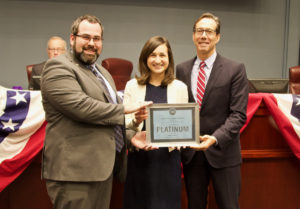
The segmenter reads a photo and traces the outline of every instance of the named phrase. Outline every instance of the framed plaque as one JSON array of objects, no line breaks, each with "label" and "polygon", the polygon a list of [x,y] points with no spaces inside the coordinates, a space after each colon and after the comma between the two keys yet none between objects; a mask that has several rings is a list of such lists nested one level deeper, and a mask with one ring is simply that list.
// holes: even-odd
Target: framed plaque
[{"label": "framed plaque", "polygon": [[183,104],[154,104],[146,108],[148,112],[148,117],[146,121],[146,141],[154,146],[161,147],[189,146],[195,146],[199,145],[199,130],[200,126],[199,121],[199,105],[196,103],[187,103]]}]

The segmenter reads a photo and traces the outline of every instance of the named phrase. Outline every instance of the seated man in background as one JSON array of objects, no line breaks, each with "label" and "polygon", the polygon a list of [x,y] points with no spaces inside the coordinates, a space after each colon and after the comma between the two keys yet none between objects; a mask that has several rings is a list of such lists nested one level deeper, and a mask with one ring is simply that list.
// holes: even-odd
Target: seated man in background
[{"label": "seated man in background", "polygon": [[[48,57],[49,59],[57,56],[61,54],[65,53],[66,49],[66,42],[61,37],[57,36],[52,36],[48,41],[47,45],[47,49]],[[47,61],[45,61],[41,63],[33,66],[32,71],[32,75],[29,84],[29,90],[40,90],[40,79],[39,79],[43,69],[46,62]]]}]

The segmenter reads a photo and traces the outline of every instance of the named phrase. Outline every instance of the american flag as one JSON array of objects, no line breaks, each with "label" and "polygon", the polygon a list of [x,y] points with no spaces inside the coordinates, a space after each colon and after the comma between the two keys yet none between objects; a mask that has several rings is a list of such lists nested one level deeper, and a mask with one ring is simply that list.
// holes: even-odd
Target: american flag
[{"label": "american flag", "polygon": [[45,116],[42,104],[41,93],[37,91],[18,90],[8,89],[0,86],[0,192],[21,174],[31,162],[34,157],[39,153],[42,148],[45,134]]},{"label": "american flag", "polygon": [[259,106],[263,100],[265,104],[272,116],[282,134],[294,155],[300,160],[300,95],[288,94],[282,94],[260,93],[255,94],[249,94],[248,104],[247,111],[247,120],[246,124],[242,127],[241,132],[246,128]]}]

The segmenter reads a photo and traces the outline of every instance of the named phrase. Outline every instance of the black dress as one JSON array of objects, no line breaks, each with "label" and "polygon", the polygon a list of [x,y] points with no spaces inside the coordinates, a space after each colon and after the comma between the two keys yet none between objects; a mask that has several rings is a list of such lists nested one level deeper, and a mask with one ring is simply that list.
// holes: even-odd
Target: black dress
[{"label": "black dress", "polygon": [[[157,150],[147,151],[142,150],[129,152],[128,157],[128,168],[125,186],[124,194],[123,209],[181,209],[181,178],[180,153],[177,149],[169,153],[168,148],[161,148]],[[145,101],[153,101],[153,103],[167,103],[167,87],[158,86],[157,87],[147,83],[146,90],[146,96]]]}]

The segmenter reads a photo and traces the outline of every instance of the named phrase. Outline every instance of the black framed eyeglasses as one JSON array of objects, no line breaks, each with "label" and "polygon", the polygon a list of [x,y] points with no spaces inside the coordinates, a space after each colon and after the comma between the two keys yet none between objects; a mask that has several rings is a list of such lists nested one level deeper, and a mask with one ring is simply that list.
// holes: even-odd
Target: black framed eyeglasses
[{"label": "black framed eyeglasses", "polygon": [[79,37],[85,41],[88,42],[92,41],[90,40],[92,39],[94,43],[99,43],[103,40],[101,36],[95,36],[93,37],[89,35],[85,34],[74,34],[74,36]]},{"label": "black framed eyeglasses", "polygon": [[211,36],[215,34],[216,32],[216,30],[209,29],[197,28],[193,31],[198,35],[202,35],[201,36],[205,33],[206,35]]}]

